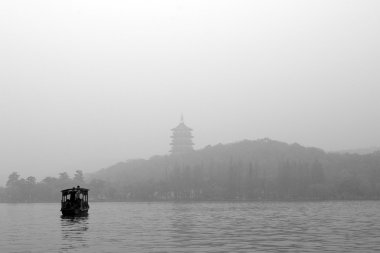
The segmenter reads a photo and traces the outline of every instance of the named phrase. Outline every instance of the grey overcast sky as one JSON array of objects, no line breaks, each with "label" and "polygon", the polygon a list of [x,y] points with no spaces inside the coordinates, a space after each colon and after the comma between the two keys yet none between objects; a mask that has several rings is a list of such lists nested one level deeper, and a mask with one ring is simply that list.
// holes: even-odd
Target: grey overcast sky
[{"label": "grey overcast sky", "polygon": [[283,1],[195,0],[184,1],[118,0],[1,0],[0,8],[0,185],[4,184],[9,174],[15,170],[23,177],[34,175],[39,180],[46,176],[58,176],[59,172],[66,171],[71,175],[78,168],[88,173],[131,158],[144,158],[168,153],[170,130],[178,124],[183,112],[186,124],[194,129],[195,148],[200,149],[207,145],[268,137],[272,139],[330,150],[380,146],[380,1],[318,0]]}]

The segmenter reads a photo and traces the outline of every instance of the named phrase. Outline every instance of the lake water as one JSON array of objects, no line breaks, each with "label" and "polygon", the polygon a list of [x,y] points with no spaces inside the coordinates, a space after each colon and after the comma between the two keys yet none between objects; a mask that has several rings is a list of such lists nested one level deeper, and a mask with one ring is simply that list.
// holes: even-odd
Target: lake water
[{"label": "lake water", "polygon": [[239,202],[227,203],[221,202],[183,203],[92,203],[88,217],[69,219],[60,217],[59,204],[0,204],[0,252],[145,252],[380,252],[380,202],[372,201],[351,201],[347,202]]}]

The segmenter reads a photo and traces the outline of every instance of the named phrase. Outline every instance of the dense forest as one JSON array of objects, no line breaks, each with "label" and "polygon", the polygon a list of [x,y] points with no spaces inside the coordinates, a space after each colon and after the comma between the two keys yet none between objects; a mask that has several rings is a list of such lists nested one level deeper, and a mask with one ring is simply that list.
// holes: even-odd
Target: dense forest
[{"label": "dense forest", "polygon": [[65,172],[60,173],[58,178],[48,177],[39,182],[33,177],[21,178],[17,172],[12,173],[9,177],[5,187],[0,188],[0,202],[55,202],[60,200],[60,190],[78,185],[90,188],[90,201],[170,201],[174,200],[195,201],[203,201],[214,200],[218,201],[241,200],[247,201],[262,200],[334,200],[357,199],[380,199],[380,152],[362,155],[345,153],[327,153],[320,149],[304,147],[298,144],[288,144],[267,139],[252,141],[245,141],[223,145],[210,146],[181,156],[177,155],[155,156],[148,160],[134,160],[123,162],[84,177],[82,171],[78,170],[72,178]]}]

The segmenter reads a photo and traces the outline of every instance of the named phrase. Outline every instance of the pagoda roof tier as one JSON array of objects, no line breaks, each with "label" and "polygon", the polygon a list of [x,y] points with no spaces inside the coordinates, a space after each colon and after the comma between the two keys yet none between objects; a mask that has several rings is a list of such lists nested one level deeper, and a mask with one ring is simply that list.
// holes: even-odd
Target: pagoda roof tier
[{"label": "pagoda roof tier", "polygon": [[188,139],[193,138],[193,135],[190,133],[173,133],[173,135],[169,137],[174,138],[182,138],[186,139],[184,138]]},{"label": "pagoda roof tier", "polygon": [[192,146],[194,145],[192,141],[188,142],[171,142],[170,145],[175,146]]},{"label": "pagoda roof tier", "polygon": [[188,131],[192,131],[192,129],[187,126],[182,122],[178,125],[178,126],[170,130],[175,131],[183,130]]}]

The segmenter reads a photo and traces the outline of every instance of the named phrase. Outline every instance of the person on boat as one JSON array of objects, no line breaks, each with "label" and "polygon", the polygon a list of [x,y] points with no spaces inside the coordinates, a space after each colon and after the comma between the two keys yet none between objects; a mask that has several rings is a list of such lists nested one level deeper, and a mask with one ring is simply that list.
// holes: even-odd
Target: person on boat
[{"label": "person on boat", "polygon": [[70,200],[71,204],[74,204],[75,203],[75,199],[76,195],[75,197],[76,194],[74,190],[75,189],[73,186],[73,191],[71,191],[70,196]]},{"label": "person on boat", "polygon": [[81,203],[80,194],[81,194],[80,190],[80,186],[78,185],[76,189],[75,196],[75,205],[78,209],[79,208],[81,207]]}]

